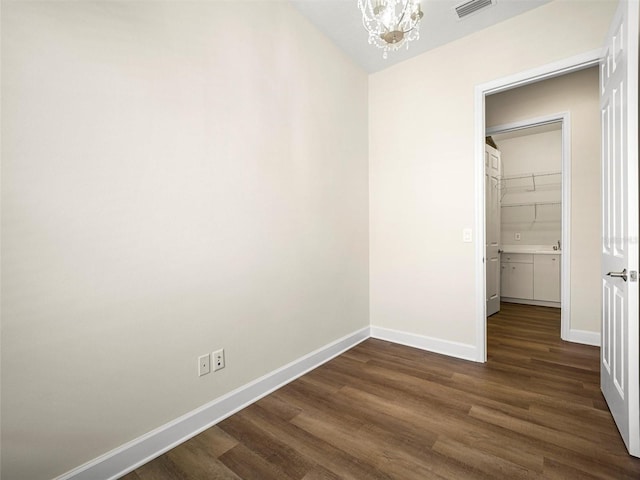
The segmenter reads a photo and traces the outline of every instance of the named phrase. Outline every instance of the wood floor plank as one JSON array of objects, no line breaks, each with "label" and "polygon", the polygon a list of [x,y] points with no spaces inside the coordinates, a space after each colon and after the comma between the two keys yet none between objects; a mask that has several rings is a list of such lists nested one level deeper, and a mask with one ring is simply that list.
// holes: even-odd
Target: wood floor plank
[{"label": "wood floor plank", "polygon": [[596,475],[594,475],[581,469],[580,470],[572,467],[561,462],[545,458],[543,471],[545,479],[554,480],[581,479],[579,480],[593,480],[603,478]]},{"label": "wood floor plank", "polygon": [[238,440],[230,436],[219,428],[217,425],[208,429],[191,439],[189,443],[195,445],[212,456],[217,458],[218,457],[238,444]]},{"label": "wood floor plank", "polygon": [[461,459],[471,467],[487,475],[491,478],[520,479],[534,479],[538,477],[538,472],[527,468],[495,455],[488,454],[465,444],[448,438],[443,438],[435,443],[434,450],[449,457]]},{"label": "wood floor plank", "polygon": [[430,466],[423,455],[413,456],[406,448],[398,448],[397,444],[389,443],[388,438],[370,435],[363,429],[353,431],[341,425],[327,421],[324,417],[317,418],[302,413],[293,420],[294,424],[316,437],[320,438],[374,467],[379,471],[389,475],[389,478],[404,478],[408,480],[414,479],[418,480],[429,477],[436,478],[443,478],[431,471]]},{"label": "wood floor plank", "polygon": [[340,480],[341,477],[334,473],[328,470],[321,466],[317,466],[311,470],[304,476],[302,480]]},{"label": "wood floor plank", "polygon": [[295,477],[282,470],[276,465],[270,462],[270,459],[262,457],[259,453],[252,450],[244,444],[240,443],[226,452],[219,458],[223,464],[241,478],[245,480],[294,480],[302,477]]},{"label": "wood floor plank", "polygon": [[267,429],[260,428],[252,421],[251,406],[242,412],[227,419],[222,423],[221,428],[228,434],[232,436],[249,449],[260,457],[265,459],[272,465],[277,467],[294,479],[302,478],[311,468],[315,464],[307,460],[292,448]]},{"label": "wood floor plank", "polygon": [[361,480],[608,479],[613,480],[640,479],[640,460],[628,455],[599,388],[599,348],[561,341],[559,309],[503,303],[501,311],[487,320],[487,362],[483,364],[461,360],[375,339],[368,340],[260,400],[181,445],[123,477],[127,480],[269,479],[288,480]]},{"label": "wood floor plank", "polygon": [[258,401],[251,410],[252,420],[258,428],[270,431],[282,441],[289,445],[300,454],[322,466],[342,478],[355,480],[369,478],[379,480],[385,480],[390,478],[381,472],[377,472],[373,467],[334,446],[331,442],[327,442],[309,433],[290,422],[284,421],[262,407]]}]

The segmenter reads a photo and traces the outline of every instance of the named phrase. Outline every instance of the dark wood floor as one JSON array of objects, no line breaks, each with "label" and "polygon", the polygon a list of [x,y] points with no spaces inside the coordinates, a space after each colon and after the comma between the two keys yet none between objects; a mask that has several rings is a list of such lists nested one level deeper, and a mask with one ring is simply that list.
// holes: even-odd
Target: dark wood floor
[{"label": "dark wood floor", "polygon": [[628,456],[599,389],[599,349],[560,341],[559,309],[504,304],[501,312],[488,320],[488,362],[480,365],[374,339],[370,339],[124,477],[128,480],[169,479],[254,479],[258,480],[319,479],[509,479],[532,478],[559,479],[640,479],[640,460]]}]

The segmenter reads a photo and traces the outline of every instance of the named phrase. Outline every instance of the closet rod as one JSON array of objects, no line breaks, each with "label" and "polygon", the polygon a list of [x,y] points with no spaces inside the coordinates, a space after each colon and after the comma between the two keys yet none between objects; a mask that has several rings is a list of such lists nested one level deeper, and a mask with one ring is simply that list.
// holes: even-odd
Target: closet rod
[{"label": "closet rod", "polygon": [[512,207],[520,207],[531,206],[552,205],[560,205],[562,201],[548,201],[544,202],[527,202],[521,203],[503,204],[500,206],[505,208]]},{"label": "closet rod", "polygon": [[503,176],[502,175],[501,180],[507,180],[526,179],[538,177],[548,176],[561,175],[563,172],[546,172],[542,173],[538,173],[522,174]]}]

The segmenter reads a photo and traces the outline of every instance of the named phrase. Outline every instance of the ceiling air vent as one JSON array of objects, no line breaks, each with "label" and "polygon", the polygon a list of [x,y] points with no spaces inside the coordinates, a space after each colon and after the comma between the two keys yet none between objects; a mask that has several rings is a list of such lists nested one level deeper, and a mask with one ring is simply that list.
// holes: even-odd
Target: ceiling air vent
[{"label": "ceiling air vent", "polygon": [[456,12],[460,20],[461,19],[491,5],[495,4],[495,0],[470,0],[459,5],[455,7]]}]

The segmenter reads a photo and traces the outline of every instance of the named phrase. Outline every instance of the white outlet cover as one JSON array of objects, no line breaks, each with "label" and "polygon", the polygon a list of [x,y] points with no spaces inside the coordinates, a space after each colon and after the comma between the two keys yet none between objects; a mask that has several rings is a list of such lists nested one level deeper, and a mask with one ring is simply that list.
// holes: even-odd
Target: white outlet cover
[{"label": "white outlet cover", "polygon": [[472,229],[470,228],[464,228],[463,231],[463,242],[468,243],[472,242]]},{"label": "white outlet cover", "polygon": [[225,368],[225,360],[224,349],[220,349],[216,351],[215,350],[212,354],[213,360],[213,370],[214,372],[222,369]]},{"label": "white outlet cover", "polygon": [[521,233],[515,233],[514,237],[516,241],[520,241],[521,239]]}]

